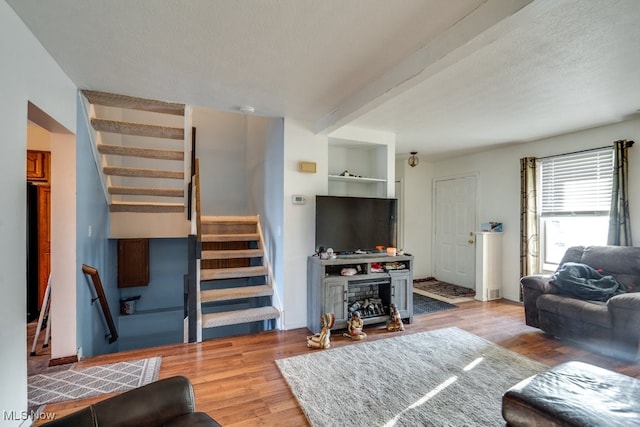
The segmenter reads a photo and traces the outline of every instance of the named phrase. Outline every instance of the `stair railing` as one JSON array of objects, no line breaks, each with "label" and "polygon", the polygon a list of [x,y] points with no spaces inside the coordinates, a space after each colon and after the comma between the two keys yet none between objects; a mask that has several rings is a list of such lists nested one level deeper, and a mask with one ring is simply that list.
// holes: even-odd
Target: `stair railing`
[{"label": "stair railing", "polygon": [[199,160],[192,155],[192,160],[194,167],[194,173],[191,180],[190,187],[190,203],[191,231],[188,237],[188,271],[184,278],[184,297],[185,334],[184,341],[191,343],[201,341],[201,328],[197,327],[201,323],[200,302],[200,280],[201,238],[200,224],[201,222],[200,199],[199,166]]}]

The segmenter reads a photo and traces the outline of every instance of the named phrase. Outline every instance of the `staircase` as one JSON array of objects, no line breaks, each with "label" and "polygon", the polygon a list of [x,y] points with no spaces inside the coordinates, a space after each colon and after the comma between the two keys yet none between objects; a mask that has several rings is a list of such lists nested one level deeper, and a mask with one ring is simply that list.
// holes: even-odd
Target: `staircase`
[{"label": "staircase", "polygon": [[185,105],[88,90],[83,90],[84,104],[90,127],[90,132],[96,163],[102,170],[101,179],[111,214],[110,238],[155,237],[186,237],[189,232],[189,223],[187,219],[187,187],[191,178],[190,166],[184,159],[190,159],[191,149],[191,130],[189,110]]},{"label": "staircase", "polygon": [[[231,331],[249,333],[267,329],[274,329],[276,320],[280,317],[279,310],[274,307],[273,277],[264,250],[264,243],[258,216],[243,216],[233,217],[224,216],[220,217],[200,217],[201,227],[200,296],[199,330],[197,336],[208,338],[227,334]],[[225,333],[222,327],[235,325],[234,329],[229,328]]]}]

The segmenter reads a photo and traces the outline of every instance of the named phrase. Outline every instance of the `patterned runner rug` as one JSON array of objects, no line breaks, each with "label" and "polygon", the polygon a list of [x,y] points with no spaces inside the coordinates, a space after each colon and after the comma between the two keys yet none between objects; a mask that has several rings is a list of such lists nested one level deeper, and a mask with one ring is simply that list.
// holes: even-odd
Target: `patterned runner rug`
[{"label": "patterned runner rug", "polygon": [[425,296],[419,293],[413,292],[413,305],[414,309],[413,311],[414,315],[424,314],[429,313],[456,308],[458,306],[449,303]]},{"label": "patterned runner rug", "polygon": [[432,277],[428,278],[418,279],[414,279],[414,290],[423,295],[450,303],[454,303],[468,301],[473,301],[475,294],[475,289],[471,289],[463,287],[440,281]]},{"label": "patterned runner rug", "polygon": [[74,368],[63,371],[44,374],[39,374],[28,377],[28,403],[30,408],[36,408],[44,404],[90,397],[108,393],[130,390],[157,380],[162,357],[154,357],[145,359],[121,362],[78,369]]}]

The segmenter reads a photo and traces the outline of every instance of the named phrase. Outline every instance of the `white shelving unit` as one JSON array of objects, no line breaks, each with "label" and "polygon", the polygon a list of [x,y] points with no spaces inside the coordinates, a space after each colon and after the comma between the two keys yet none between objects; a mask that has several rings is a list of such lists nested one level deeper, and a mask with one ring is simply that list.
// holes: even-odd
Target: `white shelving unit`
[{"label": "white shelving unit", "polygon": [[[328,189],[330,195],[368,197],[388,197],[388,192],[387,186],[389,181],[387,162],[387,145],[357,141],[329,138],[329,158]],[[342,176],[345,171],[354,176]]]}]

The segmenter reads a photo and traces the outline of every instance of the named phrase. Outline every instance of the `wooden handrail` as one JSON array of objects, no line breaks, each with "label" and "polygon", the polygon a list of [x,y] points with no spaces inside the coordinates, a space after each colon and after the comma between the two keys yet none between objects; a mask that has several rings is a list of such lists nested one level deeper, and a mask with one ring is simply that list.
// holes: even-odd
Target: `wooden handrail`
[{"label": "wooden handrail", "polygon": [[83,273],[90,276],[94,287],[96,296],[92,296],[91,304],[96,300],[100,301],[100,306],[103,313],[104,319],[109,332],[106,336],[109,340],[109,343],[113,343],[118,339],[118,335],[116,327],[111,314],[101,281],[99,274],[96,268],[83,264],[82,269]]},{"label": "wooden handrail", "polygon": [[197,239],[199,243],[201,240],[201,206],[200,197],[201,193],[200,191],[199,168],[200,170],[199,163],[199,159],[195,157],[195,167],[194,182],[196,191],[195,200],[196,215],[197,235]]}]

